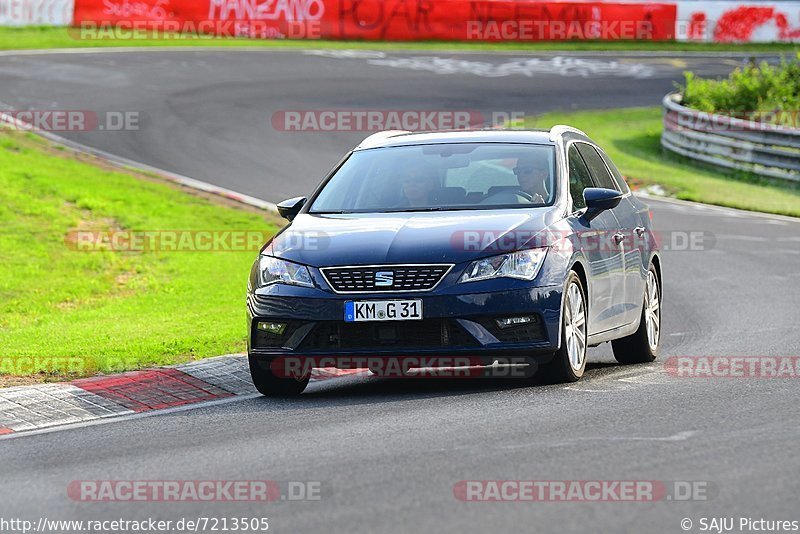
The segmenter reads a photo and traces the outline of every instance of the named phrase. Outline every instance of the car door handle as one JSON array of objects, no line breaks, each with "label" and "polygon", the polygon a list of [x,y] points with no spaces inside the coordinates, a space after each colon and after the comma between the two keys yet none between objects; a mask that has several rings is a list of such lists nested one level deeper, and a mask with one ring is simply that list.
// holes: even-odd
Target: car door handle
[{"label": "car door handle", "polygon": [[625,237],[623,233],[617,233],[612,236],[612,237],[614,241],[616,244],[620,244],[624,239],[624,237]]},{"label": "car door handle", "polygon": [[641,237],[645,232],[646,230],[646,228],[642,226],[641,226],[634,228],[634,231],[637,235]]}]

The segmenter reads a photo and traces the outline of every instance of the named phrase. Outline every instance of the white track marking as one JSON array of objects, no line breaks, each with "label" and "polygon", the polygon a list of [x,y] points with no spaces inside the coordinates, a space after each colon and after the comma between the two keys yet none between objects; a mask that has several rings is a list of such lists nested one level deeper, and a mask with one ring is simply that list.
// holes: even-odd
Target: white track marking
[{"label": "white track marking", "polygon": [[[251,382],[246,355],[231,354],[165,367],[176,369],[207,384],[228,392],[234,396],[194,403],[162,410],[154,410],[138,413],[110,399],[67,383],[38,384],[30,386],[19,386],[0,389],[0,427],[12,429],[14,433],[3,435],[0,439],[6,439],[49,431],[64,430],[97,423],[124,420],[129,418],[169,413],[227,402],[260,397]],[[337,377],[330,377],[313,374],[308,387],[313,391],[318,383],[327,381],[331,378],[345,378],[359,375],[353,374]]]},{"label": "white track marking", "polygon": [[[44,428],[15,433],[0,435],[0,441],[10,439],[18,439],[30,436],[70,430],[87,427],[150,417],[173,414],[201,408],[209,407],[256,399],[268,399],[259,393],[238,395],[163,409],[103,418]],[[320,388],[324,390],[329,388],[331,383],[352,383],[352,377],[359,377],[364,375],[346,375],[335,380],[311,380],[306,391],[311,392]]]},{"label": "white track marking", "polygon": [[471,61],[449,57],[445,58],[434,56],[415,56],[413,57],[394,57],[367,60],[367,64],[420,71],[426,71],[441,75],[460,74],[470,74],[483,77],[494,78],[517,75],[531,77],[543,74],[559,75],[566,77],[582,77],[586,78],[599,76],[624,77],[639,79],[652,77],[656,71],[652,66],[639,63],[632,64],[592,59],[558,56],[550,58],[527,58],[515,59],[498,64],[482,61]]},{"label": "white track marking", "polygon": [[[786,216],[752,211],[687,201],[665,197],[654,196],[639,192],[634,192],[635,196],[658,203],[670,204],[674,207],[693,208],[697,215],[703,215],[714,216],[714,212],[722,213],[728,216],[734,216],[743,218],[764,219],[792,223],[800,223],[800,218]],[[711,212],[713,213],[702,213],[704,212]]]},{"label": "white track marking", "polygon": [[765,237],[759,236],[740,235],[730,234],[717,234],[714,236],[718,239],[726,240],[741,240],[751,242],[766,242],[772,240]]},{"label": "white track marking", "polygon": [[160,410],[156,410],[109,418],[97,419],[84,422],[71,424],[16,433],[8,434],[0,436],[0,441],[10,439],[18,439],[30,436],[63,431],[130,420],[169,414],[176,413],[211,406],[221,405],[236,402],[257,398],[262,396],[259,394],[246,395],[229,397],[221,399],[191,404]]},{"label": "white track marking", "polygon": [[700,433],[694,430],[686,430],[667,436],[595,436],[579,437],[553,442],[529,442],[521,444],[507,445],[500,445],[498,448],[506,450],[511,449],[528,448],[528,447],[545,445],[554,446],[559,446],[596,441],[634,441],[657,442],[679,442],[686,441]]},{"label": "white track marking", "polygon": [[562,389],[566,390],[583,392],[588,393],[614,393],[620,391],[619,389],[585,389],[572,386],[566,386]]},{"label": "white track marking", "polygon": [[384,58],[388,55],[385,52],[377,51],[350,49],[341,50],[337,49],[320,49],[318,50],[305,50],[302,52],[306,55],[338,59],[377,59]]},{"label": "white track marking", "polygon": [[0,389],[0,426],[7,428],[17,432],[87,421],[103,418],[132,414],[133,411],[113,401],[67,383],[50,383]]}]

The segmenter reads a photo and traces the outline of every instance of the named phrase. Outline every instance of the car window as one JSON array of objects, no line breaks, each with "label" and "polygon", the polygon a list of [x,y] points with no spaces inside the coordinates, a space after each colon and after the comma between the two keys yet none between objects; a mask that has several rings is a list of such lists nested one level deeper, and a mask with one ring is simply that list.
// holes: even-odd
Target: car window
[{"label": "car window", "polygon": [[620,191],[619,187],[611,175],[603,160],[593,146],[585,143],[574,143],[586,163],[594,180],[598,187],[606,188]]},{"label": "car window", "polygon": [[597,150],[611,171],[612,175],[616,182],[618,186],[617,190],[618,190],[626,194],[630,192],[630,190],[624,178],[616,166],[607,154],[601,149],[597,148]]},{"label": "car window", "polygon": [[555,199],[555,147],[549,144],[495,143],[444,143],[437,144],[389,147],[355,151],[326,183],[313,202],[309,211],[315,213],[421,211],[439,209],[489,209],[501,207],[531,207],[552,205]]},{"label": "car window", "polygon": [[573,208],[576,210],[581,209],[586,207],[585,201],[583,195],[584,188],[595,187],[588,169],[584,161],[576,148],[575,143],[569,149],[568,157],[569,173],[570,192],[573,202]]}]

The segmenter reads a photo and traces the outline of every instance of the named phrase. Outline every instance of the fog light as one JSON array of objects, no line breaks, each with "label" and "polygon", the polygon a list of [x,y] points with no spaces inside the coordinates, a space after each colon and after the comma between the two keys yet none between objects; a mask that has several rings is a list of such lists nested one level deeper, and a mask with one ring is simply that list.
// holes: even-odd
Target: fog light
[{"label": "fog light", "polygon": [[282,335],[287,327],[287,323],[265,322],[257,322],[257,329],[271,334],[278,335]]},{"label": "fog light", "polygon": [[535,322],[535,318],[530,316],[521,316],[517,317],[513,317],[496,319],[497,325],[501,328],[505,328],[527,324]]}]

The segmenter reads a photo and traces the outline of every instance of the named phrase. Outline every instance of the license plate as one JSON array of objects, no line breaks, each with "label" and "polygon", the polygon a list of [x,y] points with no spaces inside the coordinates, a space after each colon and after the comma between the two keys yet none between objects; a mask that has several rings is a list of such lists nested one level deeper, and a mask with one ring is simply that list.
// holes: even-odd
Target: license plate
[{"label": "license plate", "polygon": [[345,322],[384,321],[422,320],[422,300],[417,300],[355,301],[349,301],[345,303]]}]

